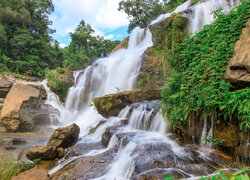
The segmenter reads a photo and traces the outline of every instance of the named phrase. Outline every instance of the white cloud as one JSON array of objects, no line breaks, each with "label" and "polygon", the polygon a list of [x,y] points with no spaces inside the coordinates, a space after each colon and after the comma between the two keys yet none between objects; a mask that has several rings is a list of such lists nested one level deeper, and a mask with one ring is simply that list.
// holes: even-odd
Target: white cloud
[{"label": "white cloud", "polygon": [[60,49],[61,48],[64,48],[68,45],[64,44],[59,44]]},{"label": "white cloud", "polygon": [[105,35],[104,39],[109,39],[109,40],[114,38],[114,35],[112,34],[110,34],[106,36]]},{"label": "white cloud", "polygon": [[120,27],[129,24],[126,14],[117,10],[118,6],[120,0],[54,0],[55,10],[56,10],[54,14],[49,17],[53,22],[52,28],[57,30],[56,35],[62,37],[67,36],[69,32],[73,32],[76,28],[80,21],[83,20],[87,23],[91,25],[96,32],[95,34],[102,35],[103,37],[104,33],[99,30],[102,29],[112,29]]}]

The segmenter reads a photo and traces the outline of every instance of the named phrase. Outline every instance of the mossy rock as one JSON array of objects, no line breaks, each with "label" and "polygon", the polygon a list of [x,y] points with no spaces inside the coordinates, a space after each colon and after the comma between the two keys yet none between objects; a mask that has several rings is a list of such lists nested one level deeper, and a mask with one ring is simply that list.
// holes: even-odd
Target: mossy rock
[{"label": "mossy rock", "polygon": [[112,94],[97,98],[94,99],[94,104],[98,112],[103,116],[107,118],[108,117],[113,116],[117,116],[121,110],[125,108],[128,105],[137,102],[139,102],[147,100],[160,100],[161,98],[161,89],[156,89],[158,90],[150,90],[128,91],[115,94]]}]

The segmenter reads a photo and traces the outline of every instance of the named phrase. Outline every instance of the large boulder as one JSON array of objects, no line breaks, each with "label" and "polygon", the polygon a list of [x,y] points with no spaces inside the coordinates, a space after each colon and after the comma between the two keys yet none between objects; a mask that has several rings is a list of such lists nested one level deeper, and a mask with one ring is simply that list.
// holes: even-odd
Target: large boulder
[{"label": "large boulder", "polygon": [[52,146],[66,148],[73,146],[78,140],[79,135],[80,131],[80,129],[76,124],[72,124],[72,125],[63,128],[59,128],[55,130],[55,131],[50,138],[50,139],[47,145],[50,146]]},{"label": "large boulder", "polygon": [[52,160],[56,158],[58,153],[57,148],[54,146],[38,145],[33,148],[30,148],[26,154],[26,157],[31,160],[33,160],[39,158],[42,160]]},{"label": "large boulder", "polygon": [[230,82],[233,84],[241,87],[250,86],[250,50],[249,52],[250,46],[250,21],[249,19],[238,42],[236,43],[235,50],[234,54],[227,67],[226,73],[225,74],[225,78]]},{"label": "large boulder", "polygon": [[117,116],[121,110],[125,108],[126,106],[131,104],[134,103],[149,100],[160,100],[161,98],[161,89],[156,89],[158,90],[148,90],[128,91],[115,94],[112,94],[97,98],[94,99],[94,104],[98,112],[99,113],[106,118],[112,116]]},{"label": "large boulder", "polygon": [[43,145],[36,145],[35,147],[31,148],[27,151],[26,156],[28,159],[33,160],[38,159],[38,158],[42,160],[53,160],[57,158],[62,158],[64,156],[65,152],[65,150],[63,148],[59,147]]},{"label": "large boulder", "polygon": [[34,86],[21,83],[15,83],[10,90],[8,94],[5,99],[3,108],[1,114],[1,123],[8,131],[15,132],[21,132],[32,131],[36,130],[36,125],[40,125],[51,124],[51,116],[55,117],[58,112],[49,105],[45,104],[46,97],[46,93],[42,86]]}]

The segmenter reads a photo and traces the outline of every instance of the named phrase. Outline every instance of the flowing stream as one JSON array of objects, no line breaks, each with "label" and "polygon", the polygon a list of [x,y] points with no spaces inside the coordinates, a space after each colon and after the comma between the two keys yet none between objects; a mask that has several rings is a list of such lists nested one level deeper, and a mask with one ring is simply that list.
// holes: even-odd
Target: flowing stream
[{"label": "flowing stream", "polygon": [[[90,106],[93,98],[121,91],[132,90],[136,90],[136,79],[140,71],[142,56],[147,49],[153,45],[152,36],[148,28],[144,29],[136,28],[130,37],[128,47],[112,53],[109,57],[96,60],[93,64],[85,69],[83,73],[78,72],[74,74],[75,80],[75,85],[69,90],[65,105],[61,104],[56,95],[51,92],[44,81],[43,84],[48,94],[47,103],[59,110],[60,114],[60,123],[65,126],[70,124],[75,123],[80,127],[81,131],[80,135],[81,139],[76,145],[83,147],[88,144],[96,144],[77,156],[67,159],[50,171],[50,176],[56,178],[56,174],[62,170],[61,175],[63,179],[90,179],[111,180],[138,179],[150,174],[163,175],[158,179],[162,179],[164,174],[172,174],[180,178],[187,178],[192,179],[203,175],[207,176],[213,173],[217,169],[218,165],[202,154],[192,148],[179,146],[171,137],[174,136],[170,131],[166,122],[158,108],[159,101],[138,103],[136,106],[128,106],[116,117],[112,117],[107,119],[98,114],[94,107]],[[240,2],[238,0],[205,0],[193,6],[188,1],[178,7],[173,13],[185,11],[183,16],[189,18],[190,32],[193,33],[199,31],[205,25],[213,22],[213,11],[223,8],[223,12],[227,12]],[[82,158],[86,162],[86,157],[96,157],[111,151],[113,148],[114,152],[109,163],[96,173],[93,168],[84,173],[84,166],[81,170],[77,169]],[[115,130],[111,136],[107,147],[99,145],[106,130],[113,127]],[[152,21],[151,25],[162,21],[166,18],[170,17],[172,13],[159,16],[156,20]],[[212,134],[212,127],[207,134],[207,121],[205,117],[204,128],[202,134],[205,136]],[[98,125],[98,127],[92,134],[92,129]],[[68,173],[64,174],[62,173],[68,169],[70,169]],[[75,168],[69,168],[72,164]],[[105,160],[104,164],[109,160]]]}]

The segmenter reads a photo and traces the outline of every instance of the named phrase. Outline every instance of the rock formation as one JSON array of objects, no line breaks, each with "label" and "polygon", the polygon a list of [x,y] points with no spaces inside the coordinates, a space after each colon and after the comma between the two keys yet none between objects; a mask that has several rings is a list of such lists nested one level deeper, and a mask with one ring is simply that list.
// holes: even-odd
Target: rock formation
[{"label": "rock formation", "polygon": [[236,43],[235,50],[234,54],[227,67],[226,73],[225,74],[225,78],[230,82],[235,85],[242,87],[250,86],[250,21],[249,19],[238,42]]}]

